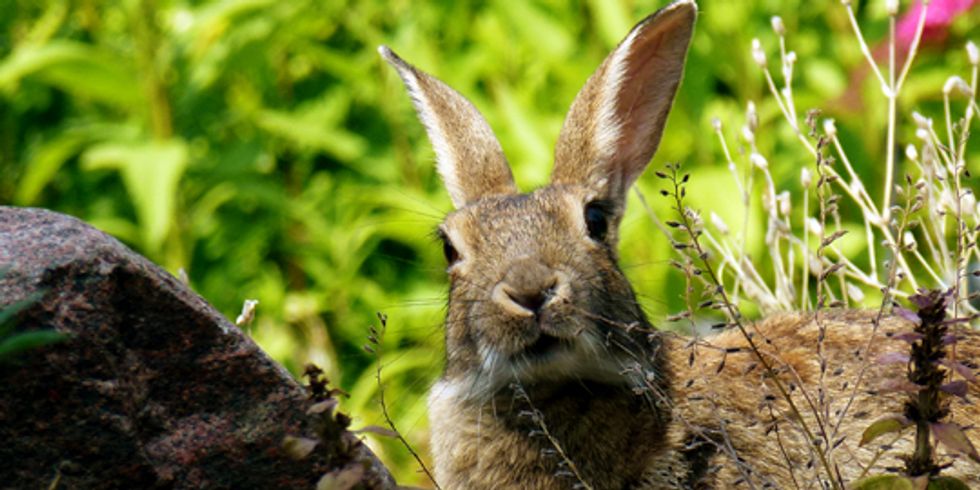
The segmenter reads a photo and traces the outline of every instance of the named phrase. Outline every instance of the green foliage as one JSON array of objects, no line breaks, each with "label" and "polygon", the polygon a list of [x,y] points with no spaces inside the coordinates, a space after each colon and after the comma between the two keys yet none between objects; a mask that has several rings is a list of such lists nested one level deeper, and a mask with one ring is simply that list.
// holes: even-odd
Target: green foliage
[{"label": "green foliage", "polygon": [[893,433],[898,433],[911,425],[911,423],[906,417],[899,415],[895,415],[882,418],[869,425],[862,434],[859,445],[863,446],[883,435]]},{"label": "green foliage", "polygon": [[[383,362],[387,400],[398,428],[422,451],[426,440],[424,393],[440,369],[442,307],[446,293],[439,250],[430,233],[450,204],[433,170],[433,154],[397,78],[374,51],[382,42],[470,97],[495,129],[524,189],[547,182],[552,146],[572,97],[603,58],[635,22],[664,3],[656,0],[487,2],[188,0],[2,0],[0,36],[0,203],[48,208],[75,215],[112,234],[173,272],[185,269],[194,288],[232,318],[245,298],[260,299],[257,319],[249,331],[262,347],[296,374],[308,360],[323,366],[332,382],[352,393],[344,408],[354,415],[354,427],[382,425],[372,358],[361,349],[378,309],[390,316]],[[709,123],[714,116],[738,128],[745,100],[757,101],[761,128],[758,147],[784,159],[772,168],[779,188],[793,187],[809,158],[796,147],[747,52],[753,36],[773,46],[769,16],[779,13],[792,33],[799,58],[801,110],[817,106],[832,111],[866,183],[880,181],[883,142],[862,135],[883,133],[882,109],[860,99],[872,85],[836,0],[760,2],[704,2],[685,80],[653,167],[680,160],[692,174],[690,200],[699,208],[717,211],[728,224],[747,222],[759,238],[745,245],[750,254],[764,254],[764,217],[757,203],[747,218],[732,204],[738,197]],[[624,222],[621,252],[625,266],[654,322],[683,307],[680,276],[668,266],[669,244],[644,215],[636,201]],[[977,14],[952,26],[948,42],[957,55],[928,47],[902,110],[940,108],[942,83],[948,73],[964,73],[962,39]],[[419,481],[410,456],[393,441],[380,440],[376,446],[405,484]],[[888,29],[878,4],[858,11],[878,40]],[[639,182],[640,192],[652,197],[659,185],[648,175]],[[849,243],[857,255],[868,244]]]},{"label": "green foliage", "polygon": [[854,490],[914,490],[918,488],[924,488],[927,490],[969,490],[968,486],[960,480],[952,477],[941,477],[930,479],[925,486],[917,481],[907,477],[896,475],[882,475],[866,478],[859,481],[851,488]]},{"label": "green foliage", "polygon": [[913,490],[916,488],[914,484],[909,478],[896,475],[882,475],[867,478],[860,481],[854,486],[854,490]]},{"label": "green foliage", "polygon": [[[18,313],[38,302],[44,294],[39,292],[4,307],[0,309],[0,364],[16,361],[18,355],[33,349],[65,340],[67,336],[62,333],[51,330],[36,330],[21,332],[15,332],[15,318]],[[0,271],[1,278],[4,271]]]}]

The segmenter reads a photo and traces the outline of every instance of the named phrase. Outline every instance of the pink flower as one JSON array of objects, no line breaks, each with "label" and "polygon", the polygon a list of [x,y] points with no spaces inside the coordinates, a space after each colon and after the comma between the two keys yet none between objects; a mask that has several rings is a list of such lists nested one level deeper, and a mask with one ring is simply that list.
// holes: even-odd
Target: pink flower
[{"label": "pink flower", "polygon": [[[954,20],[956,16],[980,4],[980,0],[931,0],[927,10],[923,33],[923,39],[930,40],[939,40],[945,38],[947,28]],[[899,46],[906,49],[914,39],[922,9],[922,4],[920,0],[899,19],[896,28],[896,33]]]}]

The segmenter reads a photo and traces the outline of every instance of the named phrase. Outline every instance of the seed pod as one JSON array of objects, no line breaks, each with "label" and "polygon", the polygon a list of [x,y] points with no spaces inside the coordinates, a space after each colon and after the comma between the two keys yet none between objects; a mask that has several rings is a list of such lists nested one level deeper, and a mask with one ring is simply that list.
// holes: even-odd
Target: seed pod
[{"label": "seed pod", "polygon": [[751,52],[754,62],[761,68],[765,68],[767,64],[765,52],[762,49],[761,44],[758,38],[753,38],[751,46]]},{"label": "seed pod", "polygon": [[785,26],[780,16],[773,16],[771,19],[771,24],[773,29],[776,34],[780,36],[784,36],[786,31]]}]

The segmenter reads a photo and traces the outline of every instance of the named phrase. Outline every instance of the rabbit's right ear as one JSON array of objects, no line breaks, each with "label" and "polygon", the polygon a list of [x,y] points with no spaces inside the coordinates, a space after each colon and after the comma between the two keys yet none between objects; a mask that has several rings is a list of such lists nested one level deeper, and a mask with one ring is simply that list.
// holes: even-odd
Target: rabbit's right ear
[{"label": "rabbit's right ear", "polygon": [[594,188],[599,197],[622,205],[629,189],[648,164],[659,143],[670,108],[682,76],[684,63],[696,16],[696,6],[693,0],[680,0],[660,10],[640,22],[604,61],[578,94],[562,127],[556,148],[552,182],[556,184],[578,184]]},{"label": "rabbit's right ear", "polygon": [[455,207],[459,208],[483,196],[516,194],[517,190],[509,167],[500,145],[485,119],[467,99],[442,82],[407,63],[386,46],[381,46],[378,50],[382,57],[397,70],[405,85],[436,153],[437,169],[445,184]]}]

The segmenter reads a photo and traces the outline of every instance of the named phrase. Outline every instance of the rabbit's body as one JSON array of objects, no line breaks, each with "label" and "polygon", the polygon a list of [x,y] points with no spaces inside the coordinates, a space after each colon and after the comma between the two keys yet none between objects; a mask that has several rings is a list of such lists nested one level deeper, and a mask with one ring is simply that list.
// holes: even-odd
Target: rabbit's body
[{"label": "rabbit's body", "polygon": [[[647,165],[658,144],[682,71],[696,13],[692,0],[672,4],[642,21],[601,65],[576,98],[559,136],[551,185],[527,194],[519,194],[498,141],[473,105],[443,83],[409,65],[385,47],[380,52],[401,75],[436,151],[437,166],[456,208],[440,225],[451,283],[446,324],[446,368],[429,397],[433,452],[438,483],[450,489],[571,488],[584,483],[595,489],[660,488],[822,488],[815,475],[825,473],[812,450],[814,444],[832,444],[831,463],[846,481],[854,480],[874,456],[878,441],[864,448],[856,447],[862,432],[875,418],[901,412],[901,395],[876,393],[882,380],[903,377],[903,365],[876,363],[878,354],[908,346],[887,336],[910,326],[886,316],[872,339],[874,313],[824,310],[817,313],[773,316],[748,328],[762,354],[778,373],[817,442],[806,440],[795,417],[738,330],[697,341],[654,330],[647,321],[626,278],[617,266],[616,243],[627,191]],[[969,330],[957,346],[959,359],[975,359],[980,350],[980,336]],[[968,425],[980,420],[977,406],[953,403],[952,419]],[[949,471],[979,486],[978,465],[958,459]],[[892,456],[879,461],[873,471],[897,464]]]},{"label": "rabbit's body", "polygon": [[[580,477],[594,488],[674,489],[678,488],[733,489],[750,478],[756,488],[820,488],[815,475],[823,472],[773,384],[765,382],[762,370],[740,332],[733,330],[700,340],[694,348],[691,339],[667,333],[660,334],[665,355],[662,375],[672,374],[671,389],[658,393],[656,402],[627,388],[572,380],[565,383],[521,383],[527,398],[507,387],[488,400],[473,400],[469,395],[472,379],[445,377],[431,391],[432,449],[441,485],[450,488],[513,488],[544,489],[573,487]],[[793,387],[793,398],[810,428],[819,429],[803,392],[814,398],[824,386],[829,408],[827,435],[836,445],[832,459],[847,482],[858,478],[884,442],[892,443],[891,436],[858,448],[862,433],[874,421],[885,415],[901,413],[905,394],[877,392],[884,383],[905,377],[905,365],[868,362],[886,352],[905,352],[908,344],[888,338],[897,331],[909,331],[910,324],[892,317],[883,318],[870,351],[866,351],[876,312],[825,311],[817,321],[812,313],[775,315],[749,328],[772,343],[761,349],[783,372],[784,385]],[[902,465],[895,455],[911,453],[911,434],[907,432],[868,475]],[[980,487],[980,466],[960,457],[946,473],[960,477],[972,487]],[[957,346],[960,359],[980,359],[980,335],[965,329]],[[951,418],[965,424],[980,420],[979,407],[958,402],[951,405]],[[822,380],[817,352],[819,322],[827,332],[822,345],[828,367]],[[554,447],[555,440],[576,467],[577,477]],[[541,413],[544,428],[527,412],[536,409]],[[853,389],[863,368],[863,381],[858,390]],[[546,428],[554,441],[541,432]]]},{"label": "rabbit's body", "polygon": [[[858,479],[882,444],[894,442],[890,434],[862,447],[857,446],[863,433],[873,422],[887,415],[902,414],[907,394],[882,390],[885,386],[906,378],[906,364],[877,362],[887,352],[908,352],[908,343],[890,338],[893,333],[911,331],[911,323],[894,317],[884,317],[872,338],[874,311],[823,310],[816,318],[813,313],[775,315],[755,324],[749,331],[770,341],[759,348],[781,373],[780,377],[815,437],[834,445],[830,461],[846,482]],[[719,465],[717,473],[704,472],[703,488],[738,488],[734,483],[745,479],[748,470],[757,489],[770,482],[770,488],[824,488],[816,481],[816,473],[826,474],[774,384],[764,381],[759,365],[740,332],[731,330],[704,340],[706,346],[698,348],[694,367],[689,364],[688,339],[672,338],[665,343],[669,346],[669,365],[674,371],[674,417],[669,446],[684,462],[685,446],[703,431],[717,442],[724,442],[723,433],[727,432],[730,445],[744,465],[736,465],[732,453],[724,454],[724,447],[703,445],[698,469]],[[885,473],[885,468],[902,468],[904,464],[897,456],[912,453],[913,430],[908,430],[866,475]],[[980,334],[964,326],[957,347],[957,358],[970,361],[980,358]],[[960,476],[972,488],[980,488],[980,465],[961,456],[945,474]],[[980,407],[957,400],[951,403],[951,419],[967,426],[980,420]],[[655,458],[647,488],[677,488],[656,474],[668,470],[665,458]],[[818,349],[821,326],[826,334],[821,346],[827,368],[821,377]],[[814,416],[812,402],[827,423],[823,433]],[[825,395],[826,404],[820,405],[821,386]],[[978,390],[973,386],[970,394],[975,397]],[[724,368],[717,370],[724,357]]]}]

